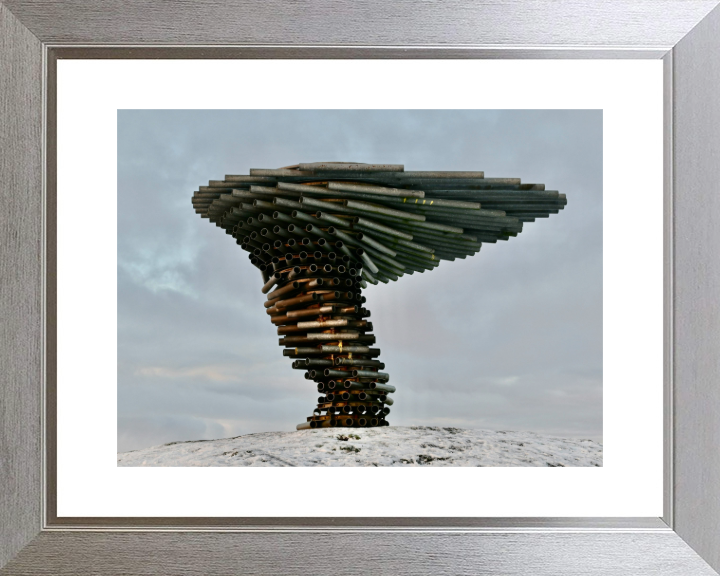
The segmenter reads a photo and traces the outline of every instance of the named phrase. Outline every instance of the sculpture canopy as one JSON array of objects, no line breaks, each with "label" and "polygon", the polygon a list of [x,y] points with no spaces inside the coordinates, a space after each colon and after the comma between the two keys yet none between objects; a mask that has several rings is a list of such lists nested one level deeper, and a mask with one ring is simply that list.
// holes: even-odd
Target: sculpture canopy
[{"label": "sculpture canopy", "polygon": [[[444,260],[467,257],[478,252],[483,244],[506,240],[521,233],[524,223],[547,217],[563,209],[567,202],[565,195],[546,190],[543,184],[524,184],[517,178],[485,178],[482,171],[404,171],[403,165],[326,162],[304,164],[278,169],[251,169],[249,175],[227,175],[224,180],[210,181],[208,186],[201,186],[192,199],[195,211],[232,235],[249,253],[254,266],[267,269],[265,245],[292,238],[324,239],[320,246],[339,250],[363,268],[363,280],[371,283],[395,281],[403,275],[434,269]],[[263,236],[250,243],[241,241],[255,232]]]}]

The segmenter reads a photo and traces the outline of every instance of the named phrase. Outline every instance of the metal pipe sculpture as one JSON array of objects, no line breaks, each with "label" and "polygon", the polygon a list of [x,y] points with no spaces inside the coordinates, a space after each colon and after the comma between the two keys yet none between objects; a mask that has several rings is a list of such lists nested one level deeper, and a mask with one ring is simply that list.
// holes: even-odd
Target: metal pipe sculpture
[{"label": "metal pipe sculpture", "polygon": [[192,204],[196,212],[233,236],[263,276],[266,312],[277,329],[284,355],[293,359],[292,368],[305,371],[305,378],[314,381],[321,395],[312,415],[296,429],[324,427],[386,426],[394,389],[379,357],[380,349],[371,347],[376,340],[362,291],[368,284],[395,282],[403,275],[435,270],[443,260],[463,259],[479,252],[483,243],[493,243],[519,235],[525,223],[557,213],[568,203],[564,194],[545,190],[544,184],[523,184],[515,178],[485,178],[483,172],[458,172],[436,171],[405,172],[403,165],[326,162],[302,164],[278,169],[251,169],[249,175],[227,175],[223,181],[211,181],[193,194]]}]

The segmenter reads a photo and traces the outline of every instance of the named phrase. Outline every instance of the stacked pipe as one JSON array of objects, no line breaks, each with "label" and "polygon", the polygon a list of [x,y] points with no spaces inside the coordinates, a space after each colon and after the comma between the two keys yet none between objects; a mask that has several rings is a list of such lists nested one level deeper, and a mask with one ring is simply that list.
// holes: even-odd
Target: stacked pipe
[{"label": "stacked pipe", "polygon": [[293,369],[304,370],[306,379],[313,380],[321,394],[313,415],[296,428],[389,425],[386,418],[393,400],[387,395],[395,391],[378,357],[381,350],[371,347],[375,342],[361,290],[371,284],[394,282],[404,275],[436,269],[443,260],[463,259],[480,251],[482,244],[506,240],[520,233],[525,223],[557,213],[568,203],[564,194],[546,190],[543,184],[524,184],[516,178],[485,178],[483,172],[459,172],[437,171],[405,172],[403,165],[344,163],[309,163],[278,169],[251,169],[249,175],[228,175],[199,188],[191,200],[196,212],[232,236],[263,275],[266,312],[277,329],[284,355],[293,359]]}]

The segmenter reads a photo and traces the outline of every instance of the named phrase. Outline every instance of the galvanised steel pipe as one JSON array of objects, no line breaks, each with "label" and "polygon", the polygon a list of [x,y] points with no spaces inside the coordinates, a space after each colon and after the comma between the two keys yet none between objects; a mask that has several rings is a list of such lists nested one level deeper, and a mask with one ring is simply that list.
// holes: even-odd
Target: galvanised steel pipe
[{"label": "galvanised steel pipe", "polygon": [[318,210],[314,214],[317,219],[321,221],[325,221],[336,226],[345,227],[349,226],[352,223],[348,220],[344,220],[325,211]]},{"label": "galvanised steel pipe", "polygon": [[380,186],[330,181],[327,188],[332,191],[336,191],[359,192],[367,194],[376,195],[380,197],[384,196],[419,199],[423,199],[426,194],[422,191],[415,191],[391,188]]},{"label": "galvanised steel pipe", "polygon": [[317,162],[315,163],[302,163],[298,165],[298,170],[315,172],[320,171],[329,171],[333,172],[342,171],[367,172],[402,172],[405,166],[398,164],[371,164],[353,163],[331,162]]},{"label": "galvanised steel pipe", "polygon": [[361,217],[356,217],[352,219],[353,228],[357,228],[362,231],[377,232],[388,236],[395,237],[409,241],[413,240],[413,235],[396,229],[377,222],[369,218]]},{"label": "galvanised steel pipe", "polygon": [[387,384],[383,384],[374,382],[369,384],[370,389],[384,392],[389,393],[393,393],[397,390],[394,386]]},{"label": "galvanised steel pipe", "polygon": [[386,382],[389,380],[390,376],[386,373],[367,370],[360,370],[356,369],[352,371],[352,377],[370,378],[374,378],[381,381]]},{"label": "galvanised steel pipe", "polygon": [[355,252],[361,259],[364,264],[368,267],[373,274],[377,274],[379,272],[379,268],[377,266],[370,257],[366,254],[364,249],[360,248],[356,248]]},{"label": "galvanised steel pipe", "polygon": [[407,211],[391,209],[376,205],[360,201],[352,200],[344,200],[343,205],[349,208],[363,212],[388,216],[394,216],[403,220],[425,222],[426,218],[424,215],[415,214]]},{"label": "galvanised steel pipe", "polygon": [[383,369],[386,365],[382,362],[377,360],[358,358],[359,357],[336,357],[334,360],[334,365],[339,366],[366,366],[375,367],[379,369]]}]

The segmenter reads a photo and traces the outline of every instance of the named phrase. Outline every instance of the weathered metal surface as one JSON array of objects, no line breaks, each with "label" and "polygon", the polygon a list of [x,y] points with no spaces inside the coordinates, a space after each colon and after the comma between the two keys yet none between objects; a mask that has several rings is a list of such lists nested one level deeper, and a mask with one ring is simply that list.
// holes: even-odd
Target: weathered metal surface
[{"label": "weathered metal surface", "polygon": [[566,195],[544,190],[544,184],[524,184],[513,178],[485,178],[483,172],[405,172],[402,165],[343,163],[308,163],[277,169],[252,169],[249,176],[226,176],[224,181],[210,181],[210,187],[200,186],[191,199],[195,211],[232,235],[263,275],[266,312],[277,329],[284,356],[293,358],[292,369],[302,370],[322,394],[314,411],[297,429],[344,426],[385,426],[393,400],[387,396],[395,391],[383,362],[376,360],[381,350],[367,346],[375,342],[369,311],[362,307],[362,289],[371,283],[395,281],[406,274],[435,270],[443,259],[450,261],[478,253],[483,243],[509,239],[522,231],[524,222],[559,212],[567,203]]}]

